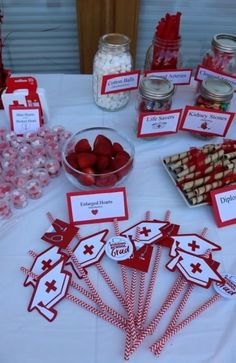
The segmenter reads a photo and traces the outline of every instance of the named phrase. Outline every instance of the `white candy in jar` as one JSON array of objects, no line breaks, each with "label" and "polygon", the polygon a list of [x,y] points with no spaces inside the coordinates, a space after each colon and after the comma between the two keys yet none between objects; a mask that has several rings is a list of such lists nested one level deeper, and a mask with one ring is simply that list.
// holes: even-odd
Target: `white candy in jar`
[{"label": "white candy in jar", "polygon": [[113,93],[102,95],[101,91],[103,76],[110,74],[117,74],[131,71],[132,67],[132,59],[131,55],[129,51],[129,45],[130,41],[128,37],[122,34],[110,33],[112,34],[107,34],[101,37],[99,43],[99,48],[94,58],[93,71],[93,91],[95,103],[102,108],[106,110],[113,111],[117,110],[125,106],[128,102],[130,97],[130,91]]}]

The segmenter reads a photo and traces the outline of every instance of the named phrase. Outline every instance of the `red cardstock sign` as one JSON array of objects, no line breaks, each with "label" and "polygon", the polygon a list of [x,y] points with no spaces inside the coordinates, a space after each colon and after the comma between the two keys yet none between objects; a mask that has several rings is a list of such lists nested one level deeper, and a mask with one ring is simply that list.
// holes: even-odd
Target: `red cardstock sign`
[{"label": "red cardstock sign", "polygon": [[79,192],[75,192],[67,193],[67,200],[68,210],[70,222],[75,225],[79,224],[105,222],[112,221],[115,219],[119,220],[123,220],[128,219],[128,209],[127,202],[126,191],[124,187],[118,187],[120,188],[104,189]]},{"label": "red cardstock sign", "polygon": [[[6,94],[10,93],[14,93],[14,91],[19,90],[26,90],[29,92],[28,93],[25,97],[26,105],[26,109],[31,108],[31,109],[38,108],[39,108],[40,122],[41,125],[44,121],[43,118],[43,114],[40,100],[39,96],[37,92],[37,82],[35,78],[33,77],[9,77],[7,80]],[[11,111],[14,110],[14,105],[13,103],[11,110]]]},{"label": "red cardstock sign", "polygon": [[32,298],[29,305],[28,309],[29,313],[35,309],[44,317],[50,322],[54,320],[57,316],[57,312],[54,308],[66,295],[68,290],[71,279],[71,275],[68,271],[64,270],[64,265],[65,261],[63,257],[62,259],[52,266],[50,270],[46,271],[37,279],[36,286],[34,290]]},{"label": "red cardstock sign", "polygon": [[133,253],[131,257],[129,259],[121,261],[119,263],[128,267],[133,268],[139,270],[143,272],[148,272],[150,264],[153,251],[153,247],[154,246],[145,244],[144,246],[143,246],[138,249],[135,248]]},{"label": "red cardstock sign", "polygon": [[145,71],[145,76],[155,76],[165,78],[172,82],[172,84],[179,86],[182,85],[186,85],[190,84],[192,73],[192,69],[175,69],[173,70],[160,70],[156,71],[152,70],[148,71]]},{"label": "red cardstock sign", "polygon": [[200,81],[201,81],[209,77],[215,77],[220,79],[224,79],[230,83],[233,87],[236,92],[236,76],[234,76],[231,74],[214,70],[214,69],[209,68],[202,65],[198,65],[197,70],[195,76],[195,80]]},{"label": "red cardstock sign", "polygon": [[221,250],[220,246],[206,239],[199,235],[195,234],[181,234],[177,235],[173,235],[169,237],[166,240],[166,245],[167,247],[167,243],[170,250],[170,256],[173,257],[177,256],[179,248],[180,250],[190,253],[194,255],[202,255],[207,252],[206,251],[210,250],[212,252]]},{"label": "red cardstock sign", "polygon": [[[52,266],[56,264],[63,257],[66,261],[67,257],[67,256],[61,253],[59,248],[55,246],[54,246],[47,249],[38,255],[34,261],[30,271],[39,276],[48,271],[52,268]],[[27,275],[25,282],[24,281],[24,286],[32,285],[34,288],[36,285],[36,280],[32,278],[34,277],[28,276]]]},{"label": "red cardstock sign", "polygon": [[215,217],[216,222],[218,227],[222,227],[227,226],[232,224],[236,224],[236,186],[234,185],[230,185],[225,187],[211,191],[211,195],[212,205]]},{"label": "red cardstock sign", "polygon": [[177,133],[179,125],[181,118],[181,109],[177,109],[179,110],[174,110],[158,112],[143,112],[139,114],[139,117],[137,133],[137,137],[145,137],[160,136],[164,135]]},{"label": "red cardstock sign", "polygon": [[75,236],[77,233],[79,229],[73,225],[67,223],[59,219],[55,219],[50,227],[47,231],[41,238],[43,240],[47,242],[60,247],[61,248],[65,249]]},{"label": "red cardstock sign", "polygon": [[29,107],[22,105],[21,105],[14,104],[9,106],[9,109],[10,127],[13,132],[14,130],[17,135],[21,135],[26,133],[29,132],[36,132],[42,125],[42,115],[40,107]]},{"label": "red cardstock sign", "polygon": [[[106,243],[105,238],[108,233],[108,229],[106,229],[99,232],[85,237],[79,240],[78,244],[77,244],[73,250],[73,253],[83,268],[86,267],[90,266],[100,261],[102,258],[104,254],[105,245]],[[81,278],[80,274],[79,273],[74,265],[72,260],[70,258],[66,264],[67,265],[71,265],[71,266],[78,277]]]},{"label": "red cardstock sign", "polygon": [[224,137],[227,133],[230,126],[233,120],[235,113],[231,112],[224,112],[208,109],[197,107],[190,106],[186,106],[184,110],[183,117],[182,117],[179,129],[185,131],[187,131],[198,134],[203,134],[207,136],[222,136]]},{"label": "red cardstock sign", "polygon": [[213,260],[194,255],[181,250],[177,248],[177,255],[167,263],[166,267],[171,271],[175,271],[176,267],[189,282],[193,283],[205,288],[209,288],[212,281],[221,282],[225,280],[222,277],[217,271],[218,267],[219,267],[219,263]]},{"label": "red cardstock sign", "polygon": [[113,93],[124,92],[132,90],[137,89],[139,85],[139,81],[141,70],[127,72],[115,74],[108,74],[103,76],[101,88],[101,94],[104,95]]}]

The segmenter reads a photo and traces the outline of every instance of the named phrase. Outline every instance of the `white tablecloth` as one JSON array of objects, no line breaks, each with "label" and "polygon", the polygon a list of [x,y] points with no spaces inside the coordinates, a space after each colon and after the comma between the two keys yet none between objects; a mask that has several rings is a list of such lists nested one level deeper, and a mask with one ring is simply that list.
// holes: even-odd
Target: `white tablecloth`
[{"label": "white tablecloth", "polygon": [[[87,363],[122,362],[125,337],[120,330],[67,300],[63,300],[57,307],[58,315],[55,321],[50,323],[35,311],[28,313],[27,309],[32,291],[31,287],[23,288],[24,276],[20,270],[20,266],[31,267],[32,259],[26,252],[31,249],[38,253],[49,247],[40,238],[49,226],[46,214],[49,210],[55,217],[68,221],[65,193],[76,190],[63,174],[46,188],[44,196],[39,200],[31,202],[25,210],[16,212],[9,222],[1,222],[0,305],[0,363],[73,363],[78,362]],[[142,219],[146,211],[150,209],[152,218],[163,219],[167,209],[171,210],[171,221],[181,224],[181,233],[200,233],[204,227],[208,227],[208,238],[222,246],[222,251],[215,253],[213,257],[221,263],[220,271],[236,274],[235,226],[217,228],[211,206],[188,208],[165,171],[160,161],[162,157],[185,150],[192,146],[202,146],[205,142],[185,132],[148,141],[137,139],[135,132],[135,92],[127,106],[119,112],[106,112],[98,108],[93,102],[91,88],[91,77],[79,75],[36,75],[39,86],[45,88],[50,110],[50,125],[62,125],[73,132],[91,126],[108,126],[116,129],[133,140],[136,152],[134,169],[126,184],[130,220],[120,222],[120,228],[124,229]],[[173,338],[165,348],[159,359],[148,350],[148,346],[162,334],[176,306],[172,307],[161,322],[155,334],[145,339],[144,343],[131,358],[130,362],[195,363],[235,363],[236,359],[235,345],[236,333],[235,315],[236,301],[221,299]],[[178,272],[171,273],[164,267],[168,260],[167,250],[163,249],[160,267],[148,320],[161,305]],[[89,275],[106,302],[124,314],[124,312],[108,289],[95,267],[90,267]],[[214,293],[213,288],[205,289],[196,286],[185,309],[184,317]],[[187,104],[193,104],[195,84],[179,87],[175,95],[173,108],[183,107]],[[84,236],[108,227],[112,236],[113,230],[112,223],[82,225],[80,232]],[[104,257],[102,264],[115,280],[117,285],[121,286],[120,272],[116,264]],[[1,126],[9,126],[3,110],[0,114]],[[236,133],[236,125],[232,124],[228,136],[235,139]],[[234,99],[231,110],[236,110]],[[214,142],[221,141],[216,138]]]}]

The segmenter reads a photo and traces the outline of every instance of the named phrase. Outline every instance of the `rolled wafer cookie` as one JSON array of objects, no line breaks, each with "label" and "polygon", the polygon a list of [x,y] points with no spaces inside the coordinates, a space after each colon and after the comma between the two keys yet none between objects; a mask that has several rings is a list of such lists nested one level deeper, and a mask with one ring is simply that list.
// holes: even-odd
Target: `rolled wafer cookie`
[{"label": "rolled wafer cookie", "polygon": [[199,204],[203,202],[207,201],[208,197],[208,194],[204,194],[202,195],[196,196],[192,198],[189,200],[190,204],[194,205]]}]

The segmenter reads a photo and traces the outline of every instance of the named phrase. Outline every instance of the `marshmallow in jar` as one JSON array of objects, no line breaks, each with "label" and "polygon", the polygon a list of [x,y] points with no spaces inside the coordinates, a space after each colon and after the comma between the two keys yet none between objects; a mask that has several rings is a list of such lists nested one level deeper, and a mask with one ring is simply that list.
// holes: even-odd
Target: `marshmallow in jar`
[{"label": "marshmallow in jar", "polygon": [[130,39],[126,36],[122,34],[115,33],[111,33],[102,36],[99,41],[99,48],[94,58],[93,69],[93,91],[95,103],[100,107],[106,110],[113,111],[120,109],[125,106],[128,102],[130,97],[130,93],[129,91],[106,94],[101,94],[102,79],[104,75],[113,74],[117,74],[132,71],[132,57],[130,53],[129,48]]}]

